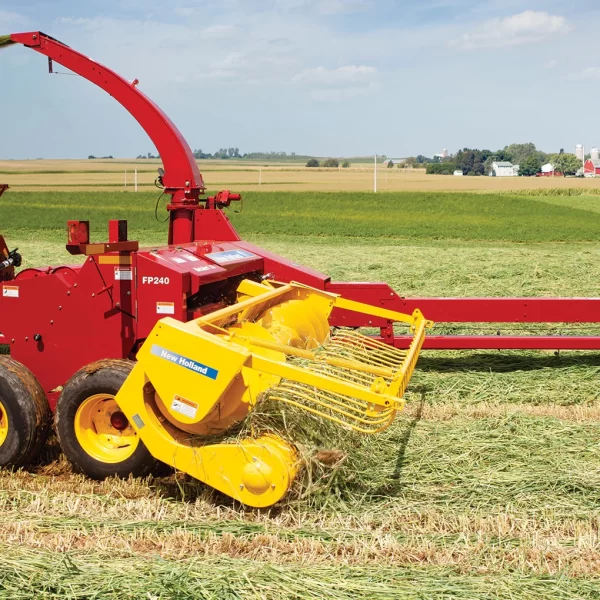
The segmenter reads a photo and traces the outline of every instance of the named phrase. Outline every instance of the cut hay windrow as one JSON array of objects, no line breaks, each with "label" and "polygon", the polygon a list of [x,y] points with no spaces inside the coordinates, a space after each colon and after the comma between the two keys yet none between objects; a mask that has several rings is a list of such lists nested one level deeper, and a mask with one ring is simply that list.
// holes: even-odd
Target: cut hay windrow
[{"label": "cut hay windrow", "polygon": [[[0,598],[271,598],[503,598],[568,600],[598,598],[600,507],[600,401],[598,387],[599,353],[487,352],[424,352],[406,397],[408,406],[389,429],[375,438],[357,435],[277,403],[266,403],[244,427],[288,431],[306,459],[306,470],[292,498],[270,510],[249,510],[180,475],[153,479],[92,481],[72,473],[68,464],[49,449],[45,462],[31,472],[0,473],[0,510],[7,524],[0,536],[0,551],[5,561],[0,577]],[[271,233],[252,233],[252,241],[302,264],[330,273],[335,280],[386,280],[399,292],[414,296],[597,296],[600,277],[600,249],[596,242],[546,242],[549,233],[536,230],[534,216],[524,224],[530,235],[527,245],[512,242],[507,222],[480,229],[505,239],[464,241],[439,237],[442,213],[429,213],[436,225],[431,231],[438,237],[344,238],[335,231],[315,236],[313,224],[302,221],[297,234],[289,235],[278,224]],[[24,253],[27,266],[59,262],[64,255],[64,230],[59,197],[18,194],[1,198],[8,228],[20,223],[19,233],[9,240]],[[94,237],[103,237],[104,205],[116,205],[113,196],[67,194],[66,205],[81,203],[82,217],[91,217]],[[51,204],[45,230],[26,229],[24,221],[15,222],[15,202],[27,207],[29,202]],[[563,203],[557,210],[595,212],[596,198],[558,196],[530,198],[540,212],[550,200]],[[147,245],[163,239],[158,227],[135,216],[132,229]],[[534,326],[476,324],[455,334],[492,329],[528,335]],[[535,330],[560,335],[562,326],[538,325]],[[131,196],[131,208],[141,208],[147,195]],[[370,208],[351,199],[358,217]],[[266,219],[248,204],[244,216]],[[298,196],[283,194],[281,202],[294,204]],[[596,228],[583,218],[580,227]],[[562,235],[555,223],[554,239]]]},{"label": "cut hay windrow", "polygon": [[51,553],[30,549],[1,547],[4,567],[0,575],[0,595],[16,599],[26,598],[79,600],[85,598],[109,599],[188,600],[195,599],[209,600],[240,599],[272,600],[286,598],[349,600],[369,599],[374,600],[440,598],[461,600],[503,598],[515,598],[565,600],[584,600],[597,598],[599,578],[537,577],[520,571],[508,572],[502,577],[491,577],[485,573],[459,573],[445,567],[408,569],[403,567],[297,566],[276,565],[247,559],[226,559],[210,560],[191,558],[176,563],[164,561],[156,557],[145,559],[134,556],[115,556],[110,553]]}]

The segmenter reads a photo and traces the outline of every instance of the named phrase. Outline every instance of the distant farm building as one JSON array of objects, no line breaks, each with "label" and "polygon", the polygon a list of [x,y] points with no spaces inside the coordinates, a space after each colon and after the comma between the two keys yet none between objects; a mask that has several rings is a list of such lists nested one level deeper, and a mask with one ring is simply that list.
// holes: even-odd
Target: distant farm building
[{"label": "distant farm building", "polygon": [[384,161],[383,164],[386,168],[391,162],[392,166],[398,166],[403,164],[406,162],[406,158],[391,158]]},{"label": "distant farm building", "polygon": [[552,164],[549,163],[542,166],[539,173],[536,175],[539,177],[546,177],[563,176],[563,173],[556,171]]},{"label": "distant farm building", "polygon": [[519,169],[519,165],[513,165],[512,163],[505,161],[501,161],[497,162],[493,162],[491,171],[489,176],[500,177],[513,177],[518,176]]},{"label": "distant farm building", "polygon": [[462,170],[455,170],[453,174],[455,176],[462,176],[464,175]]},{"label": "distant farm building", "polygon": [[600,159],[591,158],[586,161],[584,165],[584,177],[595,177],[600,176]]},{"label": "distant farm building", "polygon": [[447,149],[443,149],[443,151],[439,154],[434,154],[434,158],[438,158],[441,160],[445,159],[449,157],[449,153]]}]

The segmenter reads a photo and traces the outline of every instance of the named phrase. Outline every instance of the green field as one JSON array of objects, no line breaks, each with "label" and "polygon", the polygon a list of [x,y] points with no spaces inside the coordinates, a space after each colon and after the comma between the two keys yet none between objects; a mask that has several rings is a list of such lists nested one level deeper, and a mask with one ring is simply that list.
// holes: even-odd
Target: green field
[{"label": "green field", "polygon": [[[407,192],[401,193],[342,193],[246,192],[242,205],[234,204],[228,214],[242,235],[288,236],[312,236],[343,242],[344,238],[359,238],[366,243],[403,240],[464,240],[525,242],[592,241],[597,239],[600,228],[600,196],[553,196],[504,194]],[[52,240],[59,239],[68,219],[91,220],[96,237],[104,235],[106,221],[110,218],[128,218],[132,235],[153,243],[164,239],[164,227],[155,219],[154,210],[158,193],[142,192],[137,194],[122,192],[11,192],[1,199],[2,220],[6,230],[14,235],[29,234]],[[159,202],[159,217],[165,216],[165,198]]]},{"label": "green field", "polygon": [[[498,352],[423,352],[407,398],[409,408],[385,434],[367,439],[312,436],[315,448],[336,445],[348,455],[335,469],[320,464],[319,478],[280,506],[268,511],[247,510],[185,479],[92,482],[71,473],[65,461],[49,452],[45,463],[31,472],[0,474],[0,509],[5,524],[0,533],[0,598],[204,598],[465,599],[480,598],[565,599],[600,598],[600,405],[598,383],[600,353]],[[405,193],[373,194],[246,193],[242,214],[228,213],[243,237],[341,280],[386,281],[405,295],[597,295],[600,275],[600,196]],[[150,245],[165,242],[167,226],[154,220],[155,194],[10,192],[1,198],[2,230],[11,248],[18,245],[28,266],[69,261],[63,246],[66,219],[91,219],[94,240],[103,240],[107,218],[129,218],[130,236]]]}]

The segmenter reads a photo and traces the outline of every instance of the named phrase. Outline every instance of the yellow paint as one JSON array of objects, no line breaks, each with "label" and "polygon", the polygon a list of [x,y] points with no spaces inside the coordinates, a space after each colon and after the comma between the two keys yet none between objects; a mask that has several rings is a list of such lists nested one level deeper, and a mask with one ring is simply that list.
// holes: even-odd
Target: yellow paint
[{"label": "yellow paint", "polygon": [[8,417],[4,404],[0,400],[0,447],[4,443],[8,435],[9,430],[9,426]]},{"label": "yellow paint", "polygon": [[[234,443],[219,443],[216,437],[241,420],[265,397],[294,405],[310,413],[363,433],[375,433],[388,427],[404,404],[402,396],[413,372],[429,323],[418,310],[409,315],[351,301],[299,284],[261,284],[245,281],[240,286],[238,303],[185,324],[167,317],[158,322],[138,353],[138,362],[116,397],[117,403],[149,450],[156,458],[200,480],[247,505],[258,507],[270,506],[283,497],[290,487],[296,474],[298,458],[292,445],[277,436],[244,439]],[[336,307],[407,324],[413,333],[413,341],[408,351],[401,351],[351,331],[330,335],[329,314]]]},{"label": "yellow paint", "polygon": [[85,399],[78,409],[75,418],[75,433],[79,443],[86,453],[98,461],[106,463],[119,463],[129,458],[135,451],[139,442],[139,437],[130,424],[126,429],[119,431],[111,425],[111,414],[120,411],[114,396],[107,394],[96,394]]},{"label": "yellow paint", "polygon": [[99,264],[124,265],[132,265],[132,256],[108,255],[100,255],[98,259]]}]

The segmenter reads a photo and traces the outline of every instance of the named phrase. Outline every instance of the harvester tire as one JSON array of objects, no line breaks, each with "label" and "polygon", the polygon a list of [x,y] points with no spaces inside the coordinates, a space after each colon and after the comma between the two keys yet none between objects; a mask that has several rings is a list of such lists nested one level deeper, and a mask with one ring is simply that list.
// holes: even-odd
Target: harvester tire
[{"label": "harvester tire", "polygon": [[60,445],[64,453],[75,469],[93,479],[100,480],[110,476],[125,478],[129,476],[140,477],[146,476],[157,470],[158,464],[119,409],[114,399],[135,364],[127,360],[102,360],[88,365],[73,375],[64,387],[57,404],[55,415],[55,426]]},{"label": "harvester tire", "polygon": [[7,356],[0,356],[0,467],[26,467],[35,461],[39,456],[46,440],[51,420],[51,413],[45,393],[33,373],[23,365]]}]

